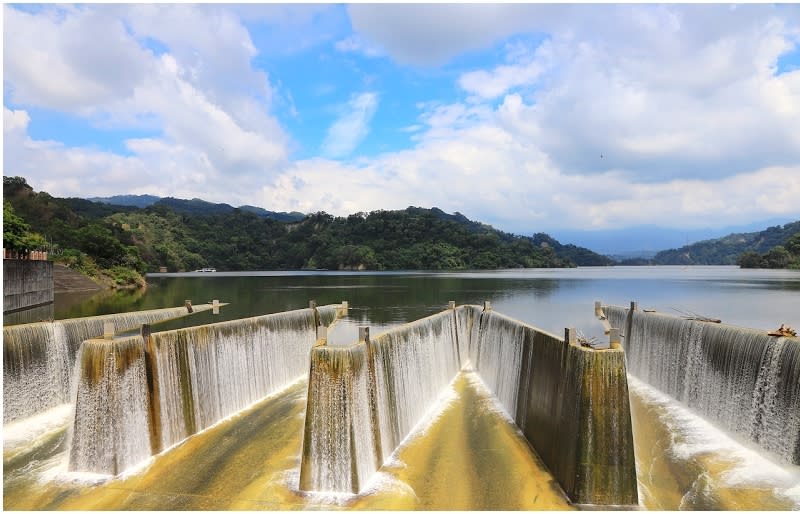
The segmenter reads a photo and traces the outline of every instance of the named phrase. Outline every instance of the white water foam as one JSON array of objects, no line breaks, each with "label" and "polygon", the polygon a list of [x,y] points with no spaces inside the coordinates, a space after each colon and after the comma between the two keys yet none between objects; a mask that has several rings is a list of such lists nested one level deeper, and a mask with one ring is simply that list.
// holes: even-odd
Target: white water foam
[{"label": "white water foam", "polygon": [[666,412],[662,419],[672,436],[671,452],[680,459],[688,459],[704,453],[714,453],[724,457],[730,464],[730,468],[717,478],[723,484],[729,486],[740,486],[771,487],[776,495],[785,497],[795,503],[795,508],[800,508],[800,466],[779,463],[769,458],[763,449],[749,446],[753,443],[738,440],[670,397],[629,374],[628,383],[631,392],[643,398],[647,403],[661,407]]},{"label": "white water foam", "polygon": [[24,445],[30,445],[41,437],[56,431],[67,429],[72,416],[74,405],[70,404],[62,404],[34,416],[9,423],[3,425],[3,446],[4,450],[14,449]]}]

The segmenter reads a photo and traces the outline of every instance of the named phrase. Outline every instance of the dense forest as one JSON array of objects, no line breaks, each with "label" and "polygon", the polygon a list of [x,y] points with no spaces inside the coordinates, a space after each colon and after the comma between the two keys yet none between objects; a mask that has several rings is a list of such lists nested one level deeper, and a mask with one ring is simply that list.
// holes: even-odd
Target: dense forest
[{"label": "dense forest", "polygon": [[4,177],[4,204],[29,226],[31,232],[41,234],[38,244],[47,244],[55,258],[70,266],[89,273],[112,269],[117,283],[134,283],[136,278],[124,274],[125,269],[140,273],[157,271],[162,267],[175,271],[214,267],[221,271],[313,269],[396,270],[408,269],[443,270],[548,267],[569,267],[577,265],[610,265],[611,260],[584,248],[562,244],[545,234],[528,237],[509,234],[470,220],[458,213],[448,214],[438,209],[412,207],[399,211],[377,211],[338,217],[322,212],[307,215],[299,221],[287,221],[284,216],[297,213],[274,213],[255,208],[238,208],[196,200],[160,199],[145,208],[115,205],[75,198],[56,198],[45,192],[35,193],[22,177]]},{"label": "dense forest", "polygon": [[782,244],[773,246],[770,250],[763,254],[753,251],[744,252],[736,262],[743,268],[753,268],[800,269],[800,231],[792,236]]},{"label": "dense forest", "polygon": [[721,238],[697,242],[680,248],[661,251],[651,259],[634,259],[622,261],[621,264],[634,265],[650,264],[663,265],[733,265],[738,264],[744,267],[761,267],[786,268],[796,266],[798,253],[792,253],[797,246],[789,241],[796,241],[800,230],[800,220],[780,226],[774,226],[758,232],[744,233],[735,233]]}]

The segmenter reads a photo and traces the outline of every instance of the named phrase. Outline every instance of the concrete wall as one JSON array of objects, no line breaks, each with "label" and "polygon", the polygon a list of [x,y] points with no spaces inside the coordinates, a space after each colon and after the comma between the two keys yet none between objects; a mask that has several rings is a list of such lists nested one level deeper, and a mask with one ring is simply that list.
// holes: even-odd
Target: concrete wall
[{"label": "concrete wall", "polygon": [[721,427],[751,441],[786,462],[796,465],[800,464],[800,338],[771,336],[764,331],[705,321],[686,319],[675,316],[615,306],[604,306],[603,311],[611,325],[622,329],[624,346],[631,374],[672,397]]},{"label": "concrete wall", "polygon": [[[133,330],[145,323],[152,323],[180,317],[190,314],[185,307],[128,312],[115,314],[4,326],[3,331],[3,423],[29,417],[51,408],[71,401],[69,395],[72,390],[73,370],[79,345],[85,340],[103,336],[106,323],[112,323],[116,332]],[[194,313],[213,309],[211,304],[194,305]]]},{"label": "concrete wall", "polygon": [[113,340],[86,340],[81,346],[77,360],[77,393],[73,434],[70,447],[69,470],[117,475],[173,445],[258,401],[302,376],[307,370],[309,349],[316,343],[319,324],[328,325],[341,313],[341,305],[324,306],[204,325]]},{"label": "concrete wall", "polygon": [[542,459],[573,503],[591,505],[636,505],[638,501],[636,474],[624,353],[621,349],[596,350],[569,343],[563,339],[531,326],[489,310],[481,312],[474,310],[469,346],[472,365],[490,389],[497,395],[528,441]]},{"label": "concrete wall", "polygon": [[[313,349],[300,484],[303,490],[358,492],[366,480],[394,450],[406,434],[401,431],[388,439],[383,432],[399,432],[381,422],[383,418],[408,416],[402,409],[414,408],[417,413],[429,408],[443,386],[441,380],[426,386],[419,376],[453,378],[462,365],[474,368],[514,420],[572,501],[578,505],[629,506],[638,504],[637,487],[624,354],[621,349],[597,350],[581,347],[505,316],[473,306],[463,306],[393,330],[391,339],[404,338],[403,351],[378,351],[374,341],[339,349],[320,347]],[[393,386],[388,388],[378,380],[380,368],[395,367]],[[424,352],[435,357],[434,340],[451,357],[419,358]],[[440,369],[416,373],[415,368],[438,361]],[[396,400],[400,396],[414,399],[410,407]],[[443,330],[442,317],[451,317],[454,323]],[[381,408],[395,405],[398,412],[381,412]]]},{"label": "concrete wall", "polygon": [[53,280],[53,263],[49,261],[36,260],[3,259],[3,280],[4,312],[28,308],[53,302],[54,295]]}]

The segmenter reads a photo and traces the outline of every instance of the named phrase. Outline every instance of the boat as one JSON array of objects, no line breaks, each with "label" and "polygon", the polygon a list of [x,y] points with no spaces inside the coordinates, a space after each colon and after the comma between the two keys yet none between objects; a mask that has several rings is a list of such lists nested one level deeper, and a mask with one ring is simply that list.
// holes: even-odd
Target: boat
[{"label": "boat", "polygon": [[218,271],[214,268],[201,268],[203,269],[198,269],[194,271],[196,272],[214,272]]}]

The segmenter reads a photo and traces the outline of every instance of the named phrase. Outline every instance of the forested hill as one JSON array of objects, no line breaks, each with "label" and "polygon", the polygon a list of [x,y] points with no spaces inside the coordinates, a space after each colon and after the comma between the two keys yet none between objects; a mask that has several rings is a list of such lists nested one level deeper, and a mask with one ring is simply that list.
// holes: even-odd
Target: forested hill
[{"label": "forested hill", "polygon": [[[129,206],[144,208],[154,205],[164,205],[181,214],[203,215],[232,213],[236,208],[228,204],[222,203],[215,204],[197,198],[188,200],[169,197],[165,198],[151,195],[118,195],[110,197],[94,197],[88,199],[94,202],[122,206]],[[253,206],[243,205],[239,209],[252,212],[262,217],[283,221],[300,221],[306,216],[301,212],[276,212]]]},{"label": "forested hill", "polygon": [[780,226],[773,226],[759,232],[743,233],[736,233],[717,239],[702,241],[676,249],[661,251],[652,259],[652,263],[667,265],[733,265],[738,263],[741,256],[747,253],[766,254],[778,247],[782,248],[791,238],[800,232],[800,220]]},{"label": "forested hill", "polygon": [[336,217],[323,212],[311,214],[296,222],[286,222],[260,216],[243,208],[210,213],[198,208],[209,202],[160,200],[145,208],[97,203],[81,199],[53,197],[46,193],[36,193],[19,177],[4,177],[4,198],[31,227],[63,249],[74,249],[94,259],[102,266],[124,265],[144,271],[157,271],[163,265],[170,271],[215,267],[219,270],[340,269],[398,270],[403,269],[485,269],[531,267],[566,267],[578,265],[610,264],[611,260],[585,249],[561,244],[542,233],[535,238],[512,235],[468,219],[459,213],[448,214],[438,209],[409,208],[401,211],[379,211]]}]

